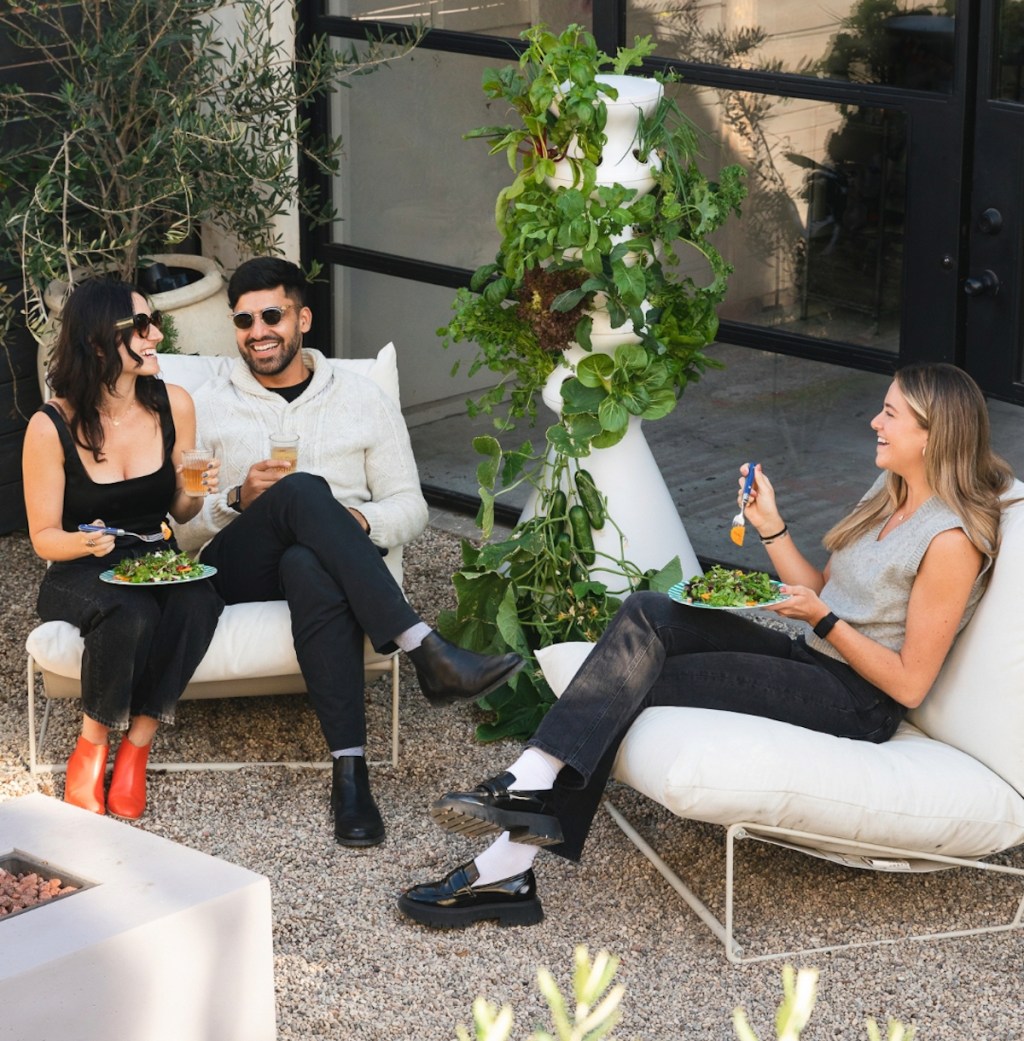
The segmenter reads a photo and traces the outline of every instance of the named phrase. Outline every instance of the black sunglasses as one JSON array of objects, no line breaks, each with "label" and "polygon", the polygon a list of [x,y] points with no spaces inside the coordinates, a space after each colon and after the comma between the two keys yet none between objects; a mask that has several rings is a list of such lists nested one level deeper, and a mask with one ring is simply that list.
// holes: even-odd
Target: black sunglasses
[{"label": "black sunglasses", "polygon": [[[286,312],[292,308],[290,304],[283,307],[273,306],[262,309],[258,314],[263,324],[272,327],[278,325],[282,320]],[[255,313],[247,311],[240,311],[232,314],[232,319],[235,327],[241,330],[248,330],[253,327],[255,319]]]},{"label": "black sunglasses", "polygon": [[141,337],[146,338],[151,324],[160,330],[162,326],[162,313],[156,309],[151,314],[141,313],[136,314],[129,318],[115,322],[115,330],[125,330],[132,328]]}]

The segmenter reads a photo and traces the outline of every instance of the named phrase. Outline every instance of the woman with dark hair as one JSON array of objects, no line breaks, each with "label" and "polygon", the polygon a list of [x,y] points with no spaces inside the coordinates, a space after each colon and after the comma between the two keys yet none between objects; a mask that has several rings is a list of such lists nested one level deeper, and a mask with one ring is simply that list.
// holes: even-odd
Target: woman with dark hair
[{"label": "woman with dark hair", "polygon": [[952,365],[918,363],[899,370],[874,420],[875,464],[884,472],[853,511],[824,537],[831,559],[821,572],[801,554],[779,512],[772,483],[758,465],[745,516],[758,533],[789,598],[769,609],[812,626],[806,637],[795,638],[730,612],[693,610],[657,593],[635,592],[626,601],[515,764],[469,792],[451,792],[433,805],[432,817],[447,830],[474,836],[501,833],[487,850],[439,880],[415,886],[400,897],[399,909],[412,919],[436,926],[462,926],[479,919],[496,919],[503,924],[533,924],[543,916],[531,863],[539,846],[578,861],[622,738],[643,709],[658,705],[699,707],[766,717],[845,738],[882,743],[894,735],[907,709],[918,706],[931,689],[956,635],[973,615],[997,552],[1001,499],[1014,480],[1009,467],[991,451],[988,414],[982,394],[971,378]]},{"label": "woman with dark hair", "polygon": [[[146,534],[162,532],[167,514],[182,522],[197,513],[204,499],[185,494],[181,473],[181,453],[195,446],[195,416],[191,398],[183,388],[159,381],[160,316],[137,290],[125,283],[106,278],[86,281],[74,288],[64,305],[49,374],[54,395],[29,421],[24,444],[23,473],[29,532],[35,552],[50,563],[39,591],[38,612],[43,621],[64,620],[80,628],[85,644],[82,671],[83,729],[67,765],[64,800],[85,809],[135,820],[145,807],[145,768],[152,740],[160,722],[173,722],[176,703],[211,641],[223,604],[210,582],[132,588],[101,582],[99,575],[125,558],[150,552],[154,545],[126,536],[79,531],[82,523]],[[118,747],[109,794],[103,799],[109,730],[128,730]],[[207,493],[218,489],[217,463],[211,460],[203,480]]]}]

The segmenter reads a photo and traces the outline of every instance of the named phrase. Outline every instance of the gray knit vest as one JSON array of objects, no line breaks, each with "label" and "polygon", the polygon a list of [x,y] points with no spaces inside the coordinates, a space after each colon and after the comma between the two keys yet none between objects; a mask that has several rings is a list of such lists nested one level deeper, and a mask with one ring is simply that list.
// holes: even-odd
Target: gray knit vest
[{"label": "gray knit vest", "polygon": [[[829,579],[820,594],[822,601],[840,618],[871,639],[897,653],[902,647],[905,637],[907,611],[911,589],[928,546],[937,534],[953,528],[964,528],[961,519],[934,495],[918,508],[912,516],[879,541],[878,536],[884,526],[883,521],[849,546],[835,552],[831,558]],[[967,624],[983,592],[983,577],[990,564],[987,560],[972,589],[957,633]],[[808,646],[839,661],[846,661],[828,641],[809,633],[806,638]]]}]

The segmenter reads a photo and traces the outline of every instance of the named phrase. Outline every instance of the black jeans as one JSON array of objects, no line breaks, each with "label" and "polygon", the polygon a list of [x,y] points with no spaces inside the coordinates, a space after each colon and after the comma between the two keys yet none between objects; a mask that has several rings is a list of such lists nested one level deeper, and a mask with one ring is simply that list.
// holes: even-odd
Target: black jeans
[{"label": "black jeans", "polygon": [[311,701],[331,751],[365,744],[363,640],[365,633],[378,651],[394,650],[393,638],[419,621],[381,555],[349,510],[334,499],[327,481],[313,474],[297,473],[286,476],[263,493],[229,525],[220,531],[202,552],[202,561],[219,569],[213,580],[227,604],[284,599],[288,602],[296,654]]},{"label": "black jeans", "polygon": [[118,545],[108,557],[53,563],[47,570],[40,588],[37,609],[43,621],[62,620],[79,627],[85,646],[81,672],[83,710],[88,717],[112,729],[126,729],[132,716],[145,715],[166,723],[173,723],[176,704],[211,642],[224,603],[210,580],[160,587],[113,585],[101,581],[99,575],[126,557],[146,553],[152,548],[131,540],[133,545]]},{"label": "black jeans", "polygon": [[881,743],[893,736],[906,710],[847,666],[808,648],[804,642],[730,612],[697,609],[679,605],[662,594],[641,592],[630,595],[557,703],[549,711],[529,743],[564,761],[552,796],[566,841],[550,850],[578,861],[622,738],[639,714],[649,706],[699,707],[762,716],[841,737]]}]

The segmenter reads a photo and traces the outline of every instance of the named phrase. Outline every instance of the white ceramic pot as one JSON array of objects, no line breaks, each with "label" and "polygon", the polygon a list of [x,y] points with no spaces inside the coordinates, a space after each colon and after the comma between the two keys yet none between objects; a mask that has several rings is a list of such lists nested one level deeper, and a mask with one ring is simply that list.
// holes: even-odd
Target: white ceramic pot
[{"label": "white ceramic pot", "polygon": [[[154,294],[151,298],[154,309],[173,315],[177,336],[177,346],[182,353],[208,355],[234,355],[236,350],[230,319],[225,280],[218,265],[206,257],[181,254],[158,254],[148,258],[171,267],[184,268],[202,273],[202,278],[184,287]],[[67,288],[65,282],[55,281],[48,287],[44,298],[50,313],[50,324],[60,313]],[[51,342],[45,338],[38,352],[39,383],[44,398],[49,395],[44,380]]]},{"label": "white ceramic pot", "polygon": [[[636,157],[638,115],[650,116],[660,100],[663,88],[656,80],[626,75],[601,75],[596,78],[600,82],[613,86],[619,92],[616,99],[603,98],[607,112],[605,131],[607,141],[602,151],[601,165],[598,171],[598,185],[610,185],[616,183],[636,190],[636,199],[646,194],[655,186],[651,170],[657,169],[658,161],[656,155],[643,162]],[[556,165],[555,173],[545,180],[553,188],[574,186],[572,163],[568,160],[561,160]]]}]

